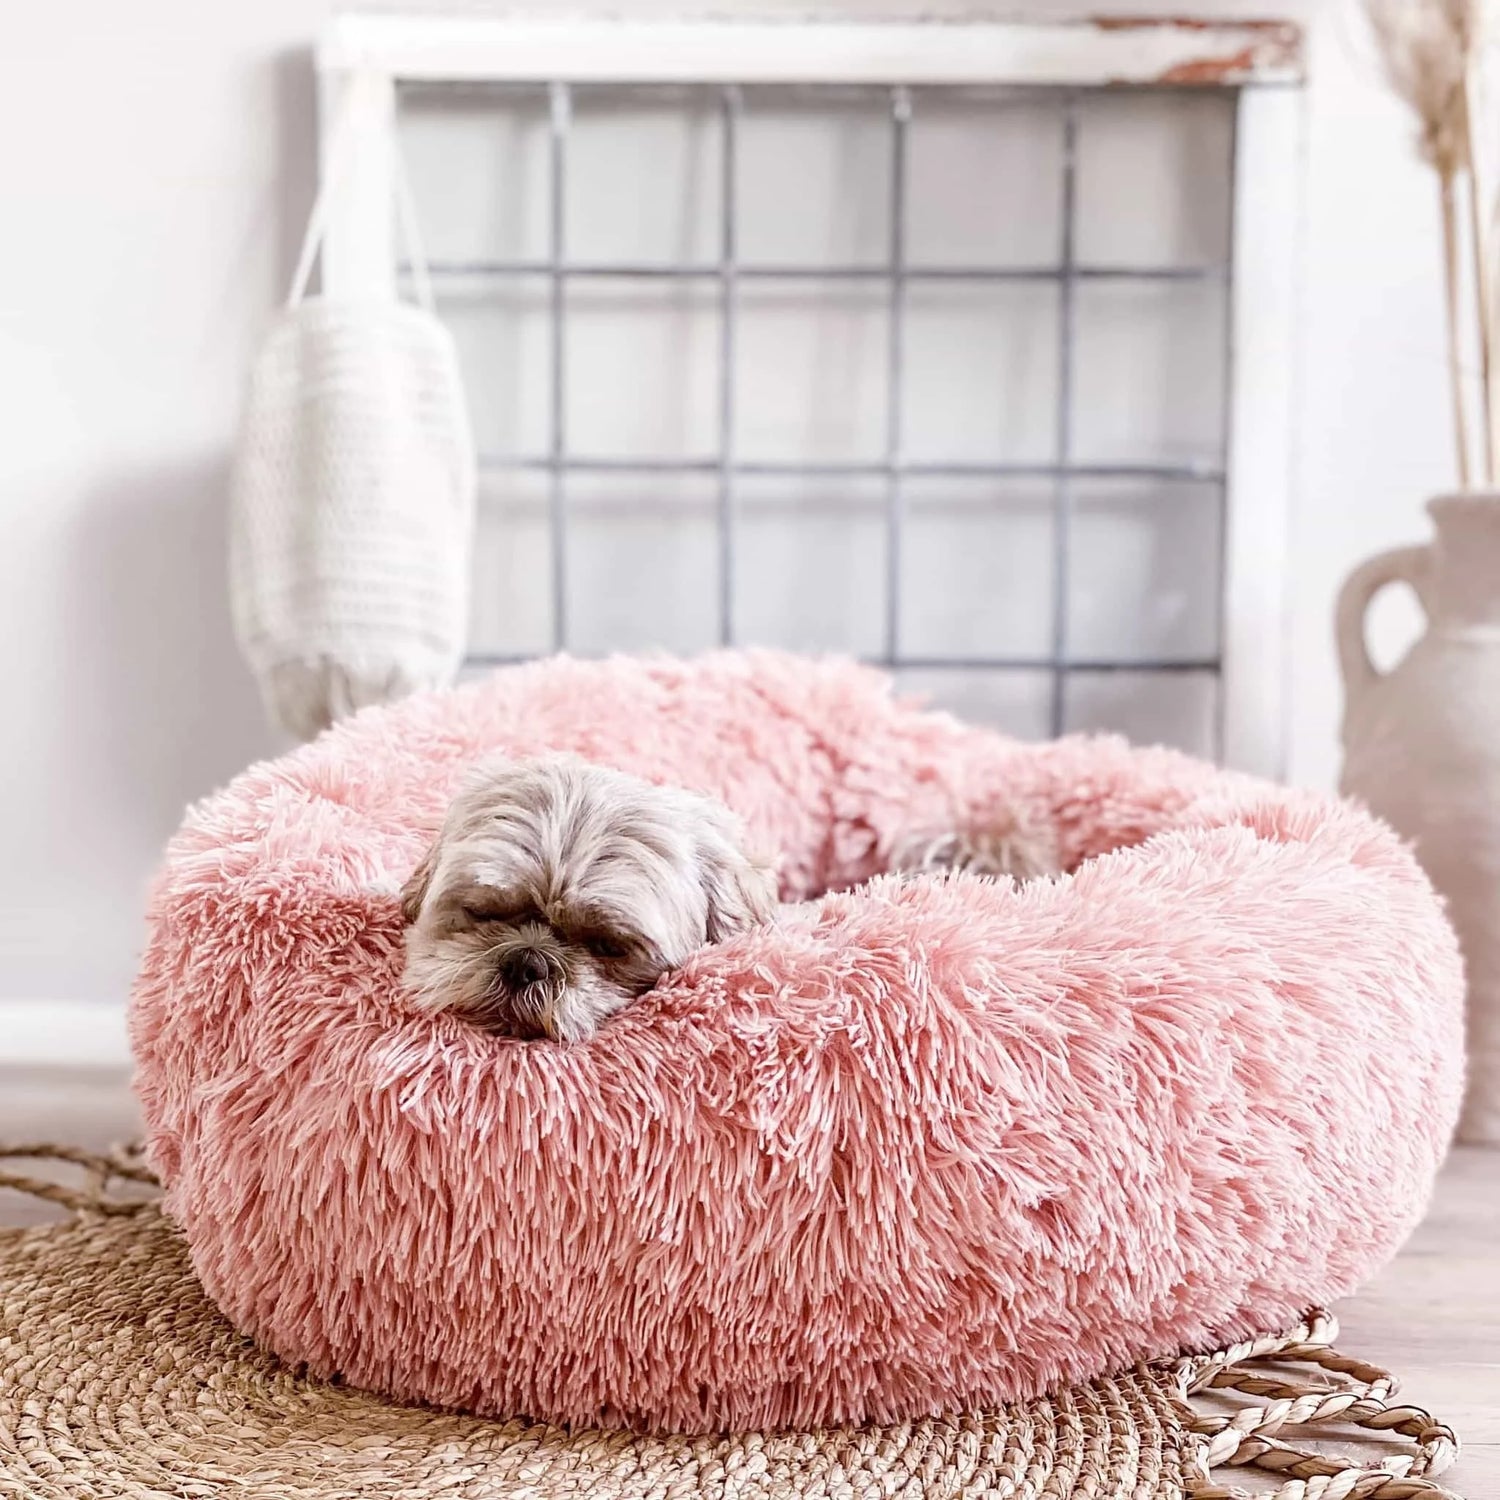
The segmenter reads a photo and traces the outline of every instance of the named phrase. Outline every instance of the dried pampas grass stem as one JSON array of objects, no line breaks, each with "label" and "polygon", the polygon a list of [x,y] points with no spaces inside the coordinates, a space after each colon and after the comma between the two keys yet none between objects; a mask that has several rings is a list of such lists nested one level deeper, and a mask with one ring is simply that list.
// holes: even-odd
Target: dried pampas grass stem
[{"label": "dried pampas grass stem", "polygon": [[[1479,146],[1483,96],[1482,72],[1492,0],[1364,0],[1390,85],[1418,118],[1418,151],[1437,173],[1440,188],[1448,352],[1458,475],[1462,489],[1470,488],[1476,466],[1483,485],[1494,486],[1500,476],[1500,393],[1492,376],[1499,333],[1494,322],[1495,297],[1488,208],[1492,199]],[[1463,350],[1470,341],[1477,351],[1480,370],[1479,464],[1472,464]],[[1473,321],[1465,317],[1461,270],[1459,194],[1467,189],[1466,229],[1473,272]]]},{"label": "dried pampas grass stem", "polygon": [[1467,491],[1471,486],[1468,431],[1460,339],[1458,211],[1455,201],[1456,175],[1448,174],[1440,178],[1447,350],[1459,487]]},{"label": "dried pampas grass stem", "polygon": [[1465,86],[1465,137],[1468,168],[1470,234],[1475,292],[1478,312],[1483,415],[1485,484],[1493,488],[1500,477],[1500,419],[1496,419],[1500,396],[1492,371],[1500,333],[1495,324],[1495,266],[1490,231],[1493,215],[1493,202],[1486,158],[1481,148],[1476,122],[1486,118],[1485,97],[1480,59],[1484,36],[1482,14],[1473,18],[1473,35]]}]

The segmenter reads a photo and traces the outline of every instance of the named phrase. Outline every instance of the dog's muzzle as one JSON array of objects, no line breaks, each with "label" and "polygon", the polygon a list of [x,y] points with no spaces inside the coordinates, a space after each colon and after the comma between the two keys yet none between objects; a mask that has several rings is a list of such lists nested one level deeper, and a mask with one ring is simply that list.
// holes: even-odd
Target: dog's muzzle
[{"label": "dog's muzzle", "polygon": [[517,991],[526,990],[543,984],[553,977],[554,971],[546,956],[538,949],[531,947],[523,947],[517,949],[506,957],[501,966],[501,974],[508,986]]},{"label": "dog's muzzle", "polygon": [[497,994],[514,1034],[524,1039],[557,1038],[554,1007],[567,982],[567,975],[560,960],[539,947],[523,943],[500,956],[496,969],[501,995]]}]

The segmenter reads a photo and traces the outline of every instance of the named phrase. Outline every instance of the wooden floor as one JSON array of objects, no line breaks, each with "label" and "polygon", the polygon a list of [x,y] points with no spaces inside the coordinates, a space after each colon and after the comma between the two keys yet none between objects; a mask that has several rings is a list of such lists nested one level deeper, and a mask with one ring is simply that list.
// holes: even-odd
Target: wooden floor
[{"label": "wooden floor", "polygon": [[[1500,1500],[1500,1151],[1485,1151],[1457,1150],[1444,1170],[1431,1213],[1398,1258],[1366,1291],[1336,1308],[1342,1327],[1340,1347],[1390,1368],[1402,1378],[1404,1398],[1433,1412],[1457,1431],[1464,1445],[1463,1457],[1444,1481],[1466,1500]],[[8,1073],[0,1069],[0,1142],[54,1140],[99,1147],[135,1134],[136,1112],[122,1073]],[[0,1190],[0,1225],[45,1218],[46,1211]]]}]

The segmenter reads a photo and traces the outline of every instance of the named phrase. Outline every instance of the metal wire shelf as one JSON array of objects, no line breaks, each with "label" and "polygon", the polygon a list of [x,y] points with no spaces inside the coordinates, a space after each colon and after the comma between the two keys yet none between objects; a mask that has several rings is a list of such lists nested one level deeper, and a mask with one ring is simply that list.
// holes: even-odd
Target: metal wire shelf
[{"label": "metal wire shelf", "polygon": [[[736,476],[803,478],[850,478],[899,476],[914,478],[991,478],[1144,480],[1220,485],[1226,476],[1220,467],[1191,464],[1174,465],[1077,463],[937,462],[897,460],[869,461],[813,461],[735,460],[725,464],[720,458],[608,456],[572,455],[564,467],[578,473],[627,474],[718,473],[726,469]],[[495,473],[551,470],[555,461],[547,455],[481,454],[479,461],[481,471]]]},{"label": "metal wire shelf", "polygon": [[[558,274],[568,280],[648,280],[653,281],[716,280],[723,275],[723,263],[683,264],[644,262],[576,262],[554,268],[549,261],[507,260],[437,260],[427,267],[434,279],[463,279],[543,278]],[[904,265],[903,279],[915,283],[1061,282],[1070,276],[1064,268],[1053,266]],[[892,267],[879,264],[738,264],[734,272],[741,281],[796,282],[888,281]],[[1079,265],[1070,274],[1074,281],[1209,282],[1223,279],[1229,272],[1225,264],[1185,266]],[[411,274],[408,262],[399,266],[403,275]]]},{"label": "metal wire shelf", "polygon": [[[747,264],[739,259],[737,193],[741,126],[748,89],[734,84],[677,88],[677,96],[712,101],[720,132],[718,257],[708,261],[573,261],[568,254],[566,213],[570,133],[577,94],[597,90],[617,99],[656,91],[617,85],[575,85],[560,79],[547,87],[547,252],[544,259],[436,259],[429,267],[440,288],[461,281],[533,280],[546,283],[550,372],[545,453],[482,453],[480,471],[487,476],[532,473],[546,475],[551,563],[552,644],[568,649],[569,501],[567,482],[571,475],[703,475],[714,479],[718,544],[717,619],[720,644],[738,644],[735,562],[739,480],[754,477],[882,480],[886,539],[882,649],[868,660],[896,670],[1050,673],[1050,730],[1060,734],[1066,721],[1066,683],[1073,673],[1222,674],[1222,652],[1175,657],[1074,657],[1068,639],[1074,485],[1094,479],[1211,485],[1222,509],[1226,455],[1211,463],[1083,462],[1075,453],[1076,287],[1083,282],[1195,283],[1222,286],[1227,304],[1233,277],[1232,264],[1150,265],[1084,264],[1077,259],[1079,89],[1047,90],[1062,115],[1061,246],[1055,265],[911,264],[906,250],[909,137],[914,92],[903,87],[799,89],[801,98],[852,94],[883,99],[889,136],[889,230],[883,259],[866,264]],[[913,460],[905,452],[906,317],[909,289],[921,283],[1018,283],[1056,286],[1058,371],[1050,462],[978,462]],[[1053,481],[1050,646],[1046,655],[913,655],[902,650],[903,534],[909,480],[1001,478]],[[880,457],[846,461],[748,459],[738,452],[736,375],[740,287],[756,282],[859,283],[886,289],[884,443]],[[714,448],[700,455],[612,455],[575,452],[567,430],[569,288],[575,283],[613,280],[716,285],[718,391]],[[485,666],[527,659],[524,655],[476,653],[469,660]],[[426,83],[414,96],[429,101],[443,86]],[[510,88],[478,91],[493,98],[515,97]],[[919,91],[920,99],[948,92],[940,86]]]},{"label": "metal wire shelf", "polygon": [[[1053,657],[946,655],[920,655],[906,654],[896,657],[878,654],[864,654],[859,659],[866,664],[892,670],[927,671],[1052,672],[1057,665]],[[1075,658],[1064,664],[1069,673],[1108,674],[1148,673],[1213,674],[1219,670],[1219,658],[1211,656],[1199,658],[1143,657],[1138,659],[1120,658]],[[466,664],[478,666],[515,665],[535,658],[526,653],[508,653],[473,652],[466,657]]]}]

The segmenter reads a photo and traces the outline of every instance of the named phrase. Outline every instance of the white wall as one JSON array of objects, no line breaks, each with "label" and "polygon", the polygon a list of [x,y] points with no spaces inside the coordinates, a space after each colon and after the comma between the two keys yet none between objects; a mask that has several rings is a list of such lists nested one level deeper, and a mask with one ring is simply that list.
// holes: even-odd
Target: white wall
[{"label": "white wall", "polygon": [[230,641],[223,585],[225,464],[241,372],[282,274],[289,209],[306,204],[313,85],[303,50],[321,7],[292,0],[213,6],[168,0],[127,7],[94,0],[83,5],[17,7],[8,20],[6,87],[0,94],[0,181],[5,201],[0,260],[0,620],[5,643],[0,780],[0,997],[118,997],[131,976],[147,876],[186,799],[202,794],[271,745]]},{"label": "white wall", "polygon": [[[6,644],[0,750],[0,999],[118,999],[130,983],[148,871],[185,804],[274,746],[230,641],[223,587],[224,479],[242,372],[281,286],[310,196],[312,81],[306,51],[327,8],[321,0],[249,0],[210,6],[190,0],[83,1],[65,8],[31,5],[10,18],[6,90],[0,92],[0,625]],[[1379,86],[1352,0],[1299,0],[1281,6],[1311,23],[1305,356],[1294,372],[1302,423],[1295,543],[1292,775],[1322,785],[1335,777],[1338,697],[1328,622],[1334,583],[1360,554],[1421,532],[1420,500],[1449,481],[1431,182],[1410,158],[1407,122]],[[764,10],[803,13],[806,0],[766,1]],[[16,1014],[0,1008],[0,1060]],[[866,13],[908,11],[910,6],[865,0]],[[638,3],[625,9],[681,11],[678,2]],[[1201,0],[1196,8],[1230,14],[1242,7]],[[1032,13],[1056,16],[1063,8],[1032,0]]]}]

